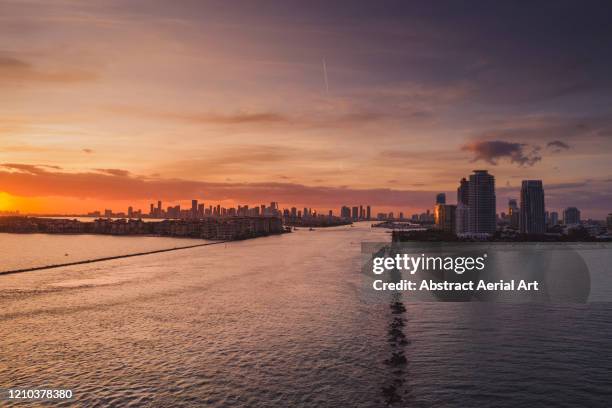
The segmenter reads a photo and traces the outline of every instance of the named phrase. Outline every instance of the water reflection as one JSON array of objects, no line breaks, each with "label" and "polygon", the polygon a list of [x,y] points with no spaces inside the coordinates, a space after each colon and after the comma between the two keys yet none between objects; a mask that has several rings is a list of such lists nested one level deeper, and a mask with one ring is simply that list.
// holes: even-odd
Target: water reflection
[{"label": "water reflection", "polygon": [[[351,228],[297,232],[281,236],[79,266],[0,277],[0,318],[3,334],[0,340],[0,387],[52,386],[73,388],[76,398],[64,406],[291,406],[329,406],[380,407],[387,403],[397,406],[547,406],[607,406],[610,397],[609,382],[612,360],[608,352],[612,328],[610,303],[577,304],[450,302],[413,302],[404,295],[375,293],[364,281],[361,241],[384,242],[389,236],[361,225]],[[609,264],[597,253],[581,254],[593,280],[601,282]],[[592,284],[591,297],[602,285]]]}]

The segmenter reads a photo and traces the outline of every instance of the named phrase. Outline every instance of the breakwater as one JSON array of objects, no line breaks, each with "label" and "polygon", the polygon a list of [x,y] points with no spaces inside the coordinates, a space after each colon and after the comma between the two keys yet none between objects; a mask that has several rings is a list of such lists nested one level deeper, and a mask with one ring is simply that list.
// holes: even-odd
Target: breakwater
[{"label": "breakwater", "polygon": [[227,242],[225,241],[216,241],[218,242],[213,242],[177,247],[141,252],[105,257],[91,259],[71,262],[54,264],[34,267],[17,269],[4,271],[0,271],[0,275],[5,275],[49,269],[86,264],[106,261],[124,258],[128,258],[133,257],[173,251],[220,244]]}]

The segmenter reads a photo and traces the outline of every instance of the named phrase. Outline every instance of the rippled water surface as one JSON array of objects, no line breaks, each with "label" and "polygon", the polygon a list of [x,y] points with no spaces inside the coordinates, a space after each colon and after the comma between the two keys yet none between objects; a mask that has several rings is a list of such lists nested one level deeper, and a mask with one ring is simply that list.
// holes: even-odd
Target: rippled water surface
[{"label": "rippled water surface", "polygon": [[194,245],[212,241],[196,239],[144,236],[146,237],[81,234],[18,234],[0,233],[0,272],[4,271],[58,264],[62,264],[92,259],[170,248]]},{"label": "rippled water surface", "polygon": [[[56,387],[73,389],[76,398],[64,405],[116,406],[386,406],[391,385],[399,406],[429,407],[608,406],[612,393],[612,308],[609,303],[567,304],[404,303],[406,310],[401,314],[389,306],[402,298],[373,296],[361,274],[360,244],[363,240],[386,241],[389,234],[362,225],[314,231],[301,230],[292,234],[83,265],[4,276],[0,276],[0,387]],[[36,239],[47,240],[61,237],[13,235],[13,246],[23,248],[23,257],[55,258],[59,244],[36,245]],[[390,336],[396,319],[401,318],[406,364],[399,367],[388,363],[397,347]],[[93,236],[88,244],[110,252],[108,237]],[[147,238],[135,238],[145,250],[155,244]]]}]

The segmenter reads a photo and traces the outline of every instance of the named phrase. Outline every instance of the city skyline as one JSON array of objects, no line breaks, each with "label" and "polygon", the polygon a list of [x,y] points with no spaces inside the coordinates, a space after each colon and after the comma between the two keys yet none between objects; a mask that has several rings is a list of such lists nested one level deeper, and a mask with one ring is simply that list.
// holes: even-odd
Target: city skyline
[{"label": "city skyline", "polygon": [[[226,207],[219,203],[207,204],[197,199],[193,199],[167,203],[160,200],[148,203],[149,211],[129,205],[126,211],[115,211],[111,208],[91,211],[76,215],[100,217],[114,217],[137,218],[143,217],[160,218],[199,218],[207,216],[266,215],[275,215],[295,218],[305,216],[332,216],[354,220],[399,219],[425,221],[437,224],[441,212],[442,224],[447,223],[446,229],[459,233],[492,231],[499,218],[508,217],[507,221],[523,233],[542,233],[549,222],[549,216],[558,219],[560,211],[563,215],[561,221],[566,222],[565,211],[572,211],[572,219],[580,219],[581,211],[575,207],[566,205],[559,208],[550,208],[545,205],[543,185],[542,180],[522,180],[519,194],[521,205],[517,206],[517,199],[509,196],[506,204],[496,199],[495,177],[486,170],[473,170],[473,174],[469,176],[469,181],[464,177],[460,180],[456,193],[456,204],[446,202],[446,193],[434,193],[435,203],[429,208],[422,208],[420,213],[385,211],[376,213],[369,204],[354,206],[341,205],[337,213],[332,209],[320,209],[309,207],[303,207],[303,211],[295,206],[281,205],[276,201],[271,201],[269,207],[265,204],[241,204]],[[477,206],[469,206],[471,193],[473,202],[483,201],[477,198],[482,194],[480,184],[483,177],[486,185],[484,192],[485,196],[492,195],[492,205],[487,198]],[[0,210],[0,215],[20,214],[19,210]],[[475,220],[486,213],[484,227],[478,226],[481,221]],[[609,212],[600,221],[606,220],[610,216]],[[449,215],[443,215],[452,213],[452,221]],[[501,206],[502,211],[496,210]]]},{"label": "city skyline", "polygon": [[521,4],[482,4],[473,11],[447,1],[431,5],[398,2],[385,9],[374,3],[342,2],[312,4],[192,2],[24,2],[0,1],[0,210],[45,213],[82,213],[97,208],[146,207],[147,201],[186,202],[196,196],[228,206],[266,201],[271,197],[288,205],[325,210],[346,203],[369,203],[380,211],[414,213],[430,207],[431,196],[441,192],[453,198],[457,176],[485,166],[496,175],[499,213],[508,197],[519,197],[521,181],[535,176],[546,181],[548,207],[562,209],[571,201],[587,217],[605,219],[612,201],[612,94],[609,10],[594,3],[587,7],[530,5],[528,14]]}]

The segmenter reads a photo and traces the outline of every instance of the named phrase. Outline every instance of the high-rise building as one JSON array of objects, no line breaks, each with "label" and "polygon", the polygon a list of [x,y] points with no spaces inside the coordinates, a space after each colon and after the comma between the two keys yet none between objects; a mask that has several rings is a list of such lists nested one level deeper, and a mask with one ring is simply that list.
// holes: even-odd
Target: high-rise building
[{"label": "high-rise building", "polygon": [[457,190],[457,202],[458,206],[461,203],[465,205],[467,207],[469,204],[469,183],[466,178],[462,178],[460,182],[460,185]]},{"label": "high-rise building", "polygon": [[446,202],[446,194],[444,193],[438,193],[436,197],[436,204],[445,204]]},{"label": "high-rise building", "polygon": [[421,213],[419,216],[419,221],[425,223],[432,223],[434,220],[434,218],[429,209],[424,213]]},{"label": "high-rise building", "polygon": [[609,213],[607,217],[607,229],[609,233],[612,233],[612,213]]},{"label": "high-rise building", "polygon": [[510,226],[516,229],[519,229],[520,212],[516,199],[509,199],[508,204],[508,215]]},{"label": "high-rise building", "polygon": [[133,216],[133,208],[134,207],[130,206],[128,208],[128,218],[132,218]]},{"label": "high-rise building", "polygon": [[524,234],[542,234],[546,232],[545,209],[544,192],[541,180],[523,180],[520,195],[520,218],[519,222],[520,232]]},{"label": "high-rise building", "polygon": [[567,207],[563,212],[563,221],[565,225],[575,225],[580,224],[580,211],[575,207]]},{"label": "high-rise building", "polygon": [[191,218],[197,218],[198,214],[198,201],[197,199],[193,199],[192,201],[191,210]]},{"label": "high-rise building", "polygon": [[366,208],[366,219],[369,220],[371,219],[371,207],[368,205]]},{"label": "high-rise building", "polygon": [[355,207],[352,207],[352,219],[356,221],[358,220],[358,212],[359,208],[357,206],[353,206]]},{"label": "high-rise building", "polygon": [[360,205],[359,208],[359,219],[361,220],[365,218],[365,214],[364,210],[363,205]]},{"label": "high-rise building", "polygon": [[435,224],[437,228],[438,227],[440,223],[441,212],[443,211],[442,207],[445,205],[439,203],[434,206],[434,226]]},{"label": "high-rise building", "polygon": [[351,211],[349,207],[347,206],[342,206],[340,212],[341,219],[342,218],[348,219],[351,218]]},{"label": "high-rise building", "polygon": [[548,221],[550,226],[554,226],[559,224],[559,213],[554,211],[550,213],[550,216]]},{"label": "high-rise building", "polygon": [[494,177],[485,170],[474,170],[474,174],[469,176],[469,189],[468,200],[469,204],[468,217],[468,234],[494,234],[496,229],[496,206],[495,183]]},{"label": "high-rise building", "polygon": [[468,233],[469,200],[469,183],[465,177],[460,180],[460,184],[457,190],[457,204],[455,212],[455,231],[458,235]]},{"label": "high-rise building", "polygon": [[460,235],[467,233],[468,231],[469,207],[463,203],[459,202],[456,207],[455,212],[455,234]]},{"label": "high-rise building", "polygon": [[434,211],[434,219],[436,228],[450,233],[456,233],[456,215],[457,205],[437,204]]}]

